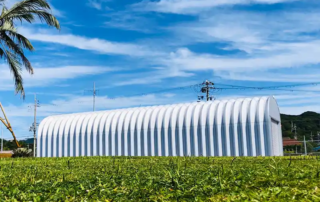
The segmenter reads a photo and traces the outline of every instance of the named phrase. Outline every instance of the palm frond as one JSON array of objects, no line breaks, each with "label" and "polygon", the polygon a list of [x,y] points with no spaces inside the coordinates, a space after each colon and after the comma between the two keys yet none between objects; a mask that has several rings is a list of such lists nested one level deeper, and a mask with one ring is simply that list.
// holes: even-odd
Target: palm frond
[{"label": "palm frond", "polygon": [[19,45],[20,44],[15,43],[5,32],[0,32],[0,36],[2,39],[2,43],[3,43],[11,50],[12,50],[15,55],[17,60],[19,61],[21,60],[27,71],[31,74],[33,74],[33,68],[30,62],[26,57],[23,50]]},{"label": "palm frond", "polygon": [[[9,9],[5,7],[5,5],[2,6],[2,11],[0,16],[0,20],[4,21],[4,24],[0,28],[0,58],[4,59],[8,64],[11,72],[12,72],[15,84],[16,89],[16,93],[21,93],[22,96],[25,97],[22,75],[21,76],[21,71],[22,64],[29,73],[33,74],[33,70],[32,66],[30,62],[27,58],[24,53],[24,48],[33,52],[34,48],[29,40],[18,32],[15,28],[15,24],[14,24],[17,20],[22,22],[25,21],[30,23],[34,22],[35,18],[39,18],[43,22],[60,30],[60,25],[57,19],[51,14],[50,10],[50,6],[46,0],[23,0],[20,2],[16,3],[13,7]],[[4,0],[0,0],[0,5],[2,1]]]},{"label": "palm frond", "polygon": [[24,0],[14,5],[11,9],[3,11],[0,17],[0,18],[11,21],[14,20],[20,20],[21,22],[24,20],[30,23],[34,21],[34,16],[37,16],[41,21],[45,21],[48,25],[56,27],[58,29],[60,29],[60,25],[57,19],[50,13],[49,14],[50,6],[46,0]]},{"label": "palm frond", "polygon": [[23,81],[21,73],[21,64],[18,59],[16,55],[8,50],[5,50],[1,49],[2,53],[3,51],[3,56],[4,58],[7,62],[9,66],[10,70],[13,74],[13,76],[15,84],[16,89],[16,93],[21,93],[22,96],[25,97],[25,93],[23,85]]},{"label": "palm frond", "polygon": [[6,32],[5,33],[8,35],[13,38],[14,41],[19,44],[23,46],[22,47],[27,49],[33,52],[34,48],[29,40],[25,37],[17,32],[17,30],[10,24],[12,23],[5,22],[3,26],[1,27],[0,28],[0,33]]}]

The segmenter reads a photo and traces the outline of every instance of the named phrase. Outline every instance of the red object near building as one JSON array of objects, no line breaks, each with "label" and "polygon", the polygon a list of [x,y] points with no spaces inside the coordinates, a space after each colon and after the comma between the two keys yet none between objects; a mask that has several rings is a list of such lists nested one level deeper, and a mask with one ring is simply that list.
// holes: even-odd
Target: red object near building
[{"label": "red object near building", "polygon": [[298,145],[298,146],[302,145],[302,142],[298,141],[294,139],[287,138],[283,138],[283,144],[284,148],[286,146],[291,146]]}]

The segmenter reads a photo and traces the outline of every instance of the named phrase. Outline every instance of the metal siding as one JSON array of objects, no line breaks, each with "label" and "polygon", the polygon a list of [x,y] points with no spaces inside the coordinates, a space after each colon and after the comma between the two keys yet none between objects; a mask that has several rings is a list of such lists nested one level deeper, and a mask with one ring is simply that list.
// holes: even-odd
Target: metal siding
[{"label": "metal siding", "polygon": [[99,141],[100,139],[99,144],[99,155],[101,156],[105,155],[105,123],[107,118],[109,114],[110,113],[104,113],[99,122]]},{"label": "metal siding", "polygon": [[264,130],[264,126],[266,125],[264,116],[265,112],[266,102],[267,102],[267,98],[261,98],[259,101],[258,109],[259,115],[258,114],[259,128],[260,145],[261,149],[261,156],[265,156],[267,154],[266,140],[267,139],[266,135],[266,131]]},{"label": "metal siding", "polygon": [[[99,150],[100,152],[100,144],[101,140],[100,137],[100,133],[99,129],[100,129],[99,125],[101,121],[103,115],[104,115],[103,113],[99,113],[95,119],[93,127],[93,154],[91,155],[95,156],[100,155]],[[71,139],[72,141],[72,138]],[[71,145],[72,147],[72,144]],[[72,149],[71,150],[72,152]]]},{"label": "metal siding", "polygon": [[144,128],[143,127],[143,122],[144,118],[147,108],[145,108],[140,111],[136,125],[136,131],[135,136],[136,142],[135,140],[136,146],[135,144],[136,152],[135,156],[142,156],[143,150],[142,152],[143,146],[142,148],[143,139],[140,137],[142,137]]},{"label": "metal siding", "polygon": [[226,105],[224,115],[225,113],[224,120],[224,125],[223,123],[225,130],[224,128],[225,134],[225,142],[224,146],[226,147],[226,156],[230,156],[234,155],[234,147],[235,149],[234,142],[233,133],[231,121],[233,115],[232,112],[234,104],[234,100],[230,100]]},{"label": "metal siding", "polygon": [[223,136],[225,136],[224,132],[223,119],[224,115],[225,117],[224,109],[225,111],[226,102],[222,101],[221,101],[218,106],[218,108],[216,114],[216,133],[217,131],[216,138],[216,144],[215,144],[217,148],[217,156],[221,156],[225,155],[225,148],[223,142]]},{"label": "metal siding", "polygon": [[256,143],[256,123],[257,105],[258,103],[256,99],[252,99],[252,100],[250,104],[250,116],[249,120],[250,124],[250,137],[251,147],[250,145],[251,152],[251,156],[256,156],[257,154],[260,155],[257,152],[258,145]]},{"label": "metal siding", "polygon": [[198,138],[198,134],[199,136],[201,132],[201,130],[199,131],[200,127],[201,129],[200,122],[200,113],[202,109],[203,105],[203,103],[200,105],[196,105],[194,111],[193,110],[192,121],[192,126],[194,127],[191,127],[192,135],[190,139],[192,140],[191,142],[192,152],[192,156],[199,156],[199,146],[200,148],[199,142],[201,145],[201,138]]},{"label": "metal siding", "polygon": [[70,129],[71,123],[74,118],[74,116],[70,116],[72,117],[68,118],[65,128],[64,133],[65,134],[64,137],[64,143],[63,147],[65,148],[64,151],[63,155],[64,157],[69,156],[70,156]]},{"label": "metal siding", "polygon": [[241,119],[240,117],[241,123],[241,137],[242,141],[241,144],[242,150],[242,154],[239,155],[242,156],[247,156],[251,154],[249,153],[248,152],[248,146],[251,146],[247,144],[247,128],[248,122],[247,124],[248,107],[250,103],[251,100],[245,99],[243,102],[241,112]]},{"label": "metal siding", "polygon": [[150,153],[151,143],[150,138],[151,133],[150,126],[151,113],[153,112],[154,108],[153,106],[152,108],[150,108],[146,111],[143,122],[143,133],[144,143],[143,148],[144,146],[144,151],[143,156],[146,156],[150,155],[151,151]]},{"label": "metal siding", "polygon": [[207,122],[207,115],[209,110],[210,104],[211,103],[205,103],[202,108],[200,117],[199,124],[201,128],[201,140],[200,155],[205,156],[207,156],[208,152],[207,153],[208,147],[208,142],[209,144],[208,137],[208,130],[209,128]]},{"label": "metal siding", "polygon": [[155,138],[156,136],[155,146],[156,156],[163,156],[165,155],[162,147],[162,144],[165,144],[162,141],[162,133],[164,132],[163,121],[164,115],[166,108],[162,107],[159,111],[156,122],[156,126],[155,131],[156,131]]},{"label": "metal siding", "polygon": [[[59,132],[58,130],[58,145],[57,143],[58,151],[58,157],[63,157],[63,154],[66,149],[65,147],[64,140],[65,135],[66,137],[65,132],[65,128],[67,120],[72,116],[64,116],[66,117],[62,117],[62,121],[59,127],[58,128]],[[50,157],[49,154],[48,156]]]},{"label": "metal siding", "polygon": [[209,156],[217,156],[215,142],[215,138],[216,134],[215,133],[216,129],[215,122],[216,117],[215,115],[217,110],[216,109],[218,106],[219,102],[215,101],[212,104],[211,102],[211,106],[210,106],[207,118],[208,127],[209,143],[210,152]]},{"label": "metal siding", "polygon": [[76,129],[76,125],[78,120],[80,116],[81,115],[77,115],[73,118],[70,128],[71,137],[70,140],[70,156],[75,156],[76,140],[76,135],[75,133]]},{"label": "metal siding", "polygon": [[[169,107],[165,112],[164,119],[163,117],[163,122],[164,130],[162,134],[163,145],[164,151],[164,156],[172,156],[171,152],[172,150],[171,144],[169,145],[169,138],[171,138],[171,120],[173,107]],[[171,139],[170,141],[171,143]]]},{"label": "metal siding", "polygon": [[80,156],[81,154],[81,147],[82,149],[81,142],[81,128],[84,118],[85,120],[85,115],[81,115],[76,124],[75,135],[76,148],[75,149],[75,156]]},{"label": "metal siding", "polygon": [[179,147],[179,156],[185,156],[188,154],[185,154],[185,147],[184,134],[185,130],[184,125],[184,120],[187,109],[189,105],[184,105],[180,108],[178,117],[177,122],[178,136],[177,136],[179,140],[178,139]]},{"label": "metal siding", "polygon": [[42,144],[41,143],[43,136],[44,138],[43,131],[43,127],[46,123],[49,118],[45,118],[40,124],[38,130],[37,146],[37,156],[40,157],[42,156],[41,151],[41,147],[44,145]]},{"label": "metal siding", "polygon": [[[52,142],[50,145],[52,146],[52,150],[51,157],[57,157],[58,155],[58,149],[57,145],[58,139],[58,130],[62,121],[61,117],[60,119],[56,119],[56,122],[54,124],[54,128],[52,136],[52,138],[49,138],[53,141]],[[50,150],[48,147],[48,151]],[[48,156],[50,156],[49,154]]]},{"label": "metal siding", "polygon": [[126,109],[55,116],[49,117],[43,120],[39,127],[37,145],[37,157],[74,156],[123,156],[202,156],[260,156],[282,155],[280,137],[281,133],[272,137],[271,129],[270,108],[272,108],[272,116],[280,115],[276,102],[273,97],[263,97],[259,98],[252,98],[222,101],[191,103],[173,105]]},{"label": "metal siding", "polygon": [[178,156],[179,154],[179,146],[180,146],[178,142],[179,140],[179,136],[178,138],[179,132],[179,127],[178,122],[179,114],[180,110],[183,105],[180,104],[180,105],[175,106],[173,109],[170,121],[171,129],[170,128],[171,134],[171,145],[172,151],[171,155],[174,156]]},{"label": "metal siding", "polygon": [[155,137],[157,134],[156,129],[157,131],[156,125],[156,121],[158,114],[160,110],[159,106],[158,108],[157,106],[153,111],[151,115],[150,124],[149,123],[150,131],[150,154],[148,155],[155,156],[156,156],[157,153],[156,149],[157,150],[156,146],[157,146],[155,143],[156,138]]},{"label": "metal siding", "polygon": [[120,110],[116,112],[112,119],[111,133],[110,142],[110,148],[111,156],[116,156],[116,151],[118,147],[116,143],[117,143],[116,140],[116,136],[117,136],[122,133],[118,130],[119,119],[122,112],[121,110]]},{"label": "metal siding", "polygon": [[124,140],[124,126],[125,118],[127,114],[128,111],[124,110],[122,111],[121,112],[121,113],[119,117],[117,128],[118,133],[117,140],[116,145],[117,143],[117,147],[118,151],[117,149],[116,154],[118,156],[123,156],[124,154],[123,149],[122,151]]},{"label": "metal siding", "polygon": [[240,100],[236,100],[233,106],[233,113],[232,120],[233,128],[232,126],[233,131],[234,145],[234,156],[239,156],[241,153],[242,155],[242,146],[241,129],[239,132],[240,125],[239,121],[241,113],[241,110],[243,101],[242,99]]}]

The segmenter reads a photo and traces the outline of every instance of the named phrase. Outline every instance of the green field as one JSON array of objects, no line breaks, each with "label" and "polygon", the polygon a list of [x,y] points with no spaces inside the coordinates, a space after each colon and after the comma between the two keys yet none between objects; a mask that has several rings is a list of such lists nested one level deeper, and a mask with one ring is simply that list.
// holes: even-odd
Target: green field
[{"label": "green field", "polygon": [[189,157],[176,158],[172,157],[149,157],[143,158],[82,157],[76,158],[0,159],[0,199],[6,201],[320,201],[320,159],[315,157],[301,157],[265,158],[261,157],[255,158],[209,158],[201,157],[197,158]]}]

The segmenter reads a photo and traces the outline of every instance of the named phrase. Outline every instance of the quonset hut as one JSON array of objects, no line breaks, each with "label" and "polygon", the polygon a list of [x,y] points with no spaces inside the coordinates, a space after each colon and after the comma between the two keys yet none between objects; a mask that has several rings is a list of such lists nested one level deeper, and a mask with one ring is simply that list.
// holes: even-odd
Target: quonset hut
[{"label": "quonset hut", "polygon": [[45,118],[41,123],[38,130],[37,157],[99,156],[279,156],[283,155],[280,116],[278,105],[273,97],[260,97],[232,100],[225,100],[209,102],[200,102],[159,106],[133,108],[53,116]]}]

